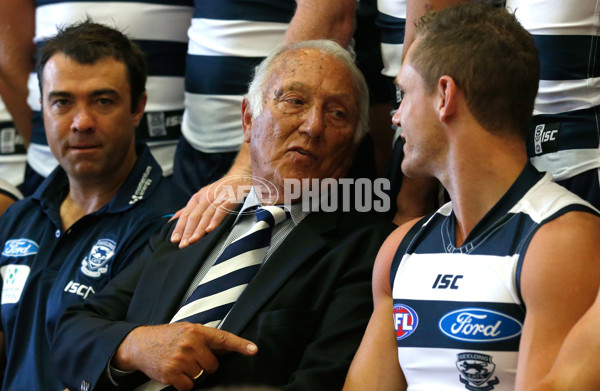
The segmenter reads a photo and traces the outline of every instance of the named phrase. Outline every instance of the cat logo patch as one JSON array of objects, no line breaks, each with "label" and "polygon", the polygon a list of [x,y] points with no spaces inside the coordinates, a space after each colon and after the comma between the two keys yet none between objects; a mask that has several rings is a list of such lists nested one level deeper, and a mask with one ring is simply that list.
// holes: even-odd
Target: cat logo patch
[{"label": "cat logo patch", "polygon": [[460,372],[459,378],[460,382],[464,384],[466,389],[473,391],[489,391],[494,389],[494,385],[499,383],[498,377],[490,378],[492,377],[496,367],[492,360],[493,357],[488,355],[474,352],[457,353],[457,360],[456,364],[457,368]]},{"label": "cat logo patch", "polygon": [[82,261],[81,271],[87,276],[96,278],[107,272],[109,263],[114,255],[116,244],[114,241],[107,239],[100,239],[94,245],[87,256]]}]

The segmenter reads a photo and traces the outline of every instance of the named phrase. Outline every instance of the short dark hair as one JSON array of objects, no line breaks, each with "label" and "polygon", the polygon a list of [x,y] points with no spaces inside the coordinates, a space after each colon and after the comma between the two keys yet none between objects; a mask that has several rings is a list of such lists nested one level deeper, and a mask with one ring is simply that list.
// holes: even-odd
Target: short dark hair
[{"label": "short dark hair", "polygon": [[518,133],[521,138],[526,139],[528,134],[539,83],[540,67],[538,55],[533,38],[506,9],[479,3],[466,3],[424,15],[416,22],[415,39],[415,47],[410,56],[410,62],[423,78],[430,91],[436,88],[439,78],[444,75],[452,77],[465,96],[468,107],[475,119],[484,127],[492,132]]},{"label": "short dark hair", "polygon": [[82,64],[93,64],[103,58],[110,57],[125,64],[130,87],[131,101],[131,112],[135,111],[137,104],[144,94],[147,75],[147,71],[144,54],[139,47],[120,31],[104,25],[96,23],[89,19],[71,25],[60,27],[57,34],[49,39],[39,50],[36,67],[40,91],[43,97],[42,87],[43,83],[43,70],[48,60],[57,53],[62,53]]}]

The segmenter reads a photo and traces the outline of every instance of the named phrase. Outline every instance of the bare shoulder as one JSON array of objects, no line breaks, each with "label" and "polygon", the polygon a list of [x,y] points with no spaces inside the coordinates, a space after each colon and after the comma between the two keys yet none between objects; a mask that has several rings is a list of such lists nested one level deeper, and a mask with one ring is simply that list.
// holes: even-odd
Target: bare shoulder
[{"label": "bare shoulder", "polygon": [[391,265],[400,244],[410,230],[421,218],[417,218],[409,221],[396,228],[387,238],[382,245],[379,251],[375,262],[373,274],[373,282],[374,296],[383,293],[391,295],[390,274]]}]

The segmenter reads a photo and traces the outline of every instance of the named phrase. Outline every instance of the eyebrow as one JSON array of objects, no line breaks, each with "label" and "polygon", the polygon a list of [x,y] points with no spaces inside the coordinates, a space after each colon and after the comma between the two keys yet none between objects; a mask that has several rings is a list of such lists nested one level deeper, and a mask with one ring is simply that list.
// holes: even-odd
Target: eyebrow
[{"label": "eyebrow", "polygon": [[[116,90],[108,88],[105,89],[93,90],[89,96],[94,97],[96,97],[104,95],[114,95],[118,96],[119,94]],[[73,94],[69,92],[65,91],[52,91],[47,94],[48,98],[63,97],[69,97],[73,96]]]}]

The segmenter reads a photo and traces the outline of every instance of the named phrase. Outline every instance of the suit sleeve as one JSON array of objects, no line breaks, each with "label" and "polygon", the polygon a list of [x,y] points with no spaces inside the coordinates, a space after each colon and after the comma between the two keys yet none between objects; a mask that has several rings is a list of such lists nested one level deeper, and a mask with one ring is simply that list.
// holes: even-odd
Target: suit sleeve
[{"label": "suit sleeve", "polygon": [[151,238],[134,262],[115,277],[100,291],[84,302],[73,306],[65,310],[58,323],[52,340],[51,349],[52,361],[59,364],[55,368],[58,376],[70,389],[78,390],[84,381],[91,385],[88,389],[109,389],[109,382],[105,375],[105,370],[112,356],[124,338],[135,328],[143,325],[125,321],[137,282],[144,271],[146,266],[159,245],[169,233],[172,225],[166,225],[160,233]]},{"label": "suit sleeve", "polygon": [[381,245],[393,227],[386,226],[369,227],[348,237],[341,243],[331,249],[329,255],[343,260],[336,269],[330,271],[338,276],[333,289],[328,296],[329,303],[322,315],[320,324],[314,337],[306,347],[298,368],[294,373],[289,384],[283,387],[287,390],[329,390],[342,389],[343,383],[353,357],[358,347],[373,309],[371,283],[373,263]]}]

